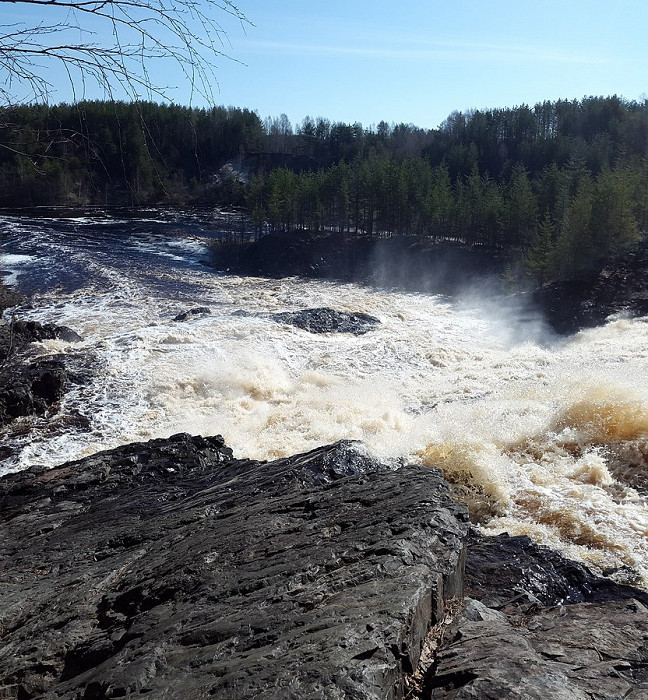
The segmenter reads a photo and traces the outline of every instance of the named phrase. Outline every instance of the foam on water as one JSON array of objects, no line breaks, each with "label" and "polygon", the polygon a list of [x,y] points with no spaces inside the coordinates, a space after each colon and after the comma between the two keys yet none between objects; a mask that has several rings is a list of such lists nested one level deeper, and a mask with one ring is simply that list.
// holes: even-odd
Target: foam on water
[{"label": "foam on water", "polygon": [[[24,317],[71,326],[85,337],[80,345],[47,340],[39,346],[40,353],[64,352],[71,367],[88,373],[91,381],[72,386],[55,417],[37,419],[31,436],[20,436],[20,421],[5,437],[15,450],[2,467],[7,471],[38,463],[53,465],[123,443],[180,432],[222,434],[238,456],[266,459],[284,456],[343,438],[361,439],[380,458],[410,460],[440,467],[486,532],[524,533],[594,565],[631,567],[642,586],[648,583],[648,521],[643,474],[648,463],[648,324],[642,319],[619,319],[566,340],[549,342],[541,323],[519,335],[517,320],[495,310],[451,303],[445,298],[294,279],[272,280],[218,276],[197,264],[204,249],[191,238],[187,249],[181,239],[158,240],[161,251],[182,250],[183,265],[144,248],[157,245],[155,235],[142,248],[127,243],[115,252],[75,247],[74,240],[55,238],[41,255],[64,246],[63,258],[82,268],[76,289],[40,292],[34,308],[24,311]],[[317,335],[271,320],[272,313],[321,306],[368,313],[380,318],[382,324],[365,336]],[[175,314],[197,305],[210,307],[211,315],[174,323]]]},{"label": "foam on water", "polygon": [[36,259],[34,255],[16,254],[7,254],[2,256],[2,270],[3,276],[2,280],[5,285],[15,285],[23,267]]}]

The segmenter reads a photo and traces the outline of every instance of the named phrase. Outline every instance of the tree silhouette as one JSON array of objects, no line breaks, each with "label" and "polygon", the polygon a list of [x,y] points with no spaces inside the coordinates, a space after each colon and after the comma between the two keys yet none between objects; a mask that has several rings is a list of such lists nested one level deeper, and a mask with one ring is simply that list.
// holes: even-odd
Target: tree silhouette
[{"label": "tree silhouette", "polygon": [[47,77],[56,63],[62,66],[71,84],[75,100],[83,97],[89,84],[98,85],[108,99],[125,98],[167,98],[171,86],[162,84],[150,77],[154,63],[162,59],[173,59],[192,90],[213,104],[213,89],[218,84],[214,72],[214,60],[226,56],[227,33],[216,18],[228,16],[244,25],[249,22],[231,0],[0,0],[14,8],[39,7],[42,19],[37,22],[22,21],[0,25],[0,99],[7,105],[28,101],[47,102],[54,88]]}]

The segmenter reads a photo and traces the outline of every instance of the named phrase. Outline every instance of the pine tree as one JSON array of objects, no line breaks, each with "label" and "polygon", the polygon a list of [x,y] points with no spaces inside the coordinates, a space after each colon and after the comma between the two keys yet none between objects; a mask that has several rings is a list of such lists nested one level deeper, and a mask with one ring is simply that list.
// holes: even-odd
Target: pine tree
[{"label": "pine tree", "polygon": [[534,279],[538,286],[542,286],[549,276],[554,267],[555,262],[556,248],[554,237],[554,224],[547,212],[542,220],[523,261],[524,266],[528,274]]}]

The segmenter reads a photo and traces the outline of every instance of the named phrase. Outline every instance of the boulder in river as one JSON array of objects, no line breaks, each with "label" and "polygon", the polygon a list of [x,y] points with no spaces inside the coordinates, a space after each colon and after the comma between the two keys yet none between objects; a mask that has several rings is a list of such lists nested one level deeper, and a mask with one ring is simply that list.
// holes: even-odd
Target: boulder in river
[{"label": "boulder in river", "polygon": [[2,383],[0,390],[0,425],[5,424],[18,417],[44,413],[48,407],[60,400],[64,393],[68,377],[64,364],[61,360],[48,358],[36,360],[26,364],[14,364],[0,372]]},{"label": "boulder in river", "polygon": [[177,322],[183,322],[197,317],[206,316],[211,314],[211,309],[205,306],[201,306],[192,308],[175,316],[173,320]]},{"label": "boulder in river", "polygon": [[300,310],[295,312],[285,312],[275,314],[271,317],[278,322],[290,324],[313,333],[350,333],[356,335],[362,335],[373,329],[380,321],[371,315],[360,312],[342,312],[326,307]]},{"label": "boulder in river", "polygon": [[23,342],[36,342],[44,340],[59,339],[68,342],[79,342],[83,340],[81,336],[72,329],[66,326],[61,326],[53,324],[42,324],[38,322],[17,320],[13,324],[13,333]]},{"label": "boulder in river", "polygon": [[12,353],[30,343],[48,340],[58,339],[68,342],[80,342],[83,338],[72,329],[65,326],[60,326],[53,324],[44,324],[34,321],[15,320],[10,323],[0,323],[0,361],[6,361]]},{"label": "boulder in river", "polygon": [[45,412],[48,408],[60,400],[64,393],[68,382],[68,374],[61,357],[30,358],[29,343],[46,340],[59,339],[69,342],[78,342],[83,339],[73,330],[67,327],[30,321],[15,320],[10,323],[0,324],[0,425],[4,425],[17,418]]}]

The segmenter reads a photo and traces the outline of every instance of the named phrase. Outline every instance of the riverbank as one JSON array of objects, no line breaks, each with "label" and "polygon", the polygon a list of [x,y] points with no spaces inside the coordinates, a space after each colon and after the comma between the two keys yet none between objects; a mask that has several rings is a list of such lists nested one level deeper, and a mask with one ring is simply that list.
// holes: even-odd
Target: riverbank
[{"label": "riverbank", "polygon": [[[37,353],[61,353],[87,377],[39,419],[18,420],[9,428],[33,450],[18,454],[11,467],[28,470],[0,479],[0,516],[3,671],[1,694],[23,698],[123,697],[148,692],[149,697],[203,697],[209,692],[237,697],[309,697],[534,698],[641,697],[645,691],[645,593],[626,584],[645,585],[646,543],[636,532],[645,521],[646,324],[618,322],[552,344],[525,343],[486,313],[428,295],[294,279],[258,279],[213,274],[202,265],[204,247],[180,248],[177,237],[132,238],[128,221],[110,238],[48,229],[33,267],[25,265],[22,283],[46,279],[56,293],[40,295],[39,307],[24,311],[44,327],[52,320],[78,328],[86,337],[81,353],[56,341],[32,346]],[[521,536],[472,538],[464,507],[452,502],[451,493],[470,502],[476,520],[491,532],[527,533],[589,563],[589,569]],[[31,253],[38,227],[16,233],[16,253]],[[189,430],[203,435],[223,432],[236,455],[217,437],[176,436],[143,443],[139,441]]]},{"label": "riverbank", "polygon": [[428,467],[386,464],[371,458],[360,443],[342,442],[269,463],[234,458],[221,437],[180,436],[129,445],[48,470],[35,468],[0,479],[1,618],[0,689],[7,698],[113,698],[146,693],[149,698],[197,700],[216,694],[235,698],[396,700],[403,698],[528,698],[639,697],[648,690],[648,594],[617,584],[524,539],[471,535],[466,508],[453,502],[440,471]]},{"label": "riverbank", "polygon": [[565,336],[601,324],[611,315],[641,316],[648,314],[648,247],[645,243],[635,250],[612,258],[600,269],[582,272],[574,279],[551,282],[534,291],[510,295],[505,280],[506,260],[495,250],[446,242],[437,243],[412,237],[398,237],[381,239],[346,236],[338,234],[318,235],[296,231],[266,235],[254,242],[217,241],[212,246],[211,264],[218,269],[234,274],[279,278],[294,276],[365,284],[373,287],[458,296],[501,298],[506,306],[512,300],[514,307],[524,306],[541,312],[554,331]]},{"label": "riverbank", "polygon": [[588,328],[602,325],[609,316],[620,315],[631,317],[648,315],[648,246],[644,244],[636,250],[613,258],[600,270],[583,275],[577,279],[548,284],[529,295],[532,302],[540,307],[551,324],[557,331],[565,334],[574,332],[582,328]]},{"label": "riverbank", "polygon": [[337,234],[316,235],[302,230],[288,233],[275,233],[264,236],[254,242],[215,241],[211,248],[212,254],[211,264],[216,268],[233,274],[250,275],[278,278],[294,276],[360,283],[382,288],[397,288],[402,290],[446,294],[455,294],[472,287],[488,285],[495,291],[500,289],[499,277],[504,269],[504,262],[495,251],[481,247],[469,247],[448,242],[438,243],[416,237],[399,236],[388,238],[375,238]]}]

